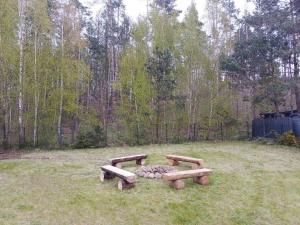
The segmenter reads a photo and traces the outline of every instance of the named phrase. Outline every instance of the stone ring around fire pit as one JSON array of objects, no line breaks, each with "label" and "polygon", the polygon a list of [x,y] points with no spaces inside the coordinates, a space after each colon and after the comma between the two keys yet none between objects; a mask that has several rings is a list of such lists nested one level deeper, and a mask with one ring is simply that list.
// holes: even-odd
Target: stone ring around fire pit
[{"label": "stone ring around fire pit", "polygon": [[168,166],[157,165],[153,166],[143,166],[141,167],[135,172],[138,176],[151,179],[161,179],[163,174],[166,173],[171,172],[175,172],[176,170],[175,168]]}]

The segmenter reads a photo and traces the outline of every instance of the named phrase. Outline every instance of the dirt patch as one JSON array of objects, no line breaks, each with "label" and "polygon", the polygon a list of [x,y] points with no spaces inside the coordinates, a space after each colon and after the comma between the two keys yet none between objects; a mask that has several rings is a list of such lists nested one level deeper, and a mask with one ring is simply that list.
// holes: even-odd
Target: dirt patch
[{"label": "dirt patch", "polygon": [[36,160],[49,160],[53,159],[53,158],[46,156],[23,156],[20,158],[25,159],[26,159],[33,160],[31,159]]},{"label": "dirt patch", "polygon": [[23,154],[24,154],[24,153],[20,151],[15,151],[16,150],[12,151],[0,151],[0,160],[16,159],[21,159]]},{"label": "dirt patch", "polygon": [[47,156],[32,155],[25,152],[19,150],[7,151],[1,151],[0,149],[0,160],[18,159],[27,159],[32,160],[30,159],[37,160],[50,160],[54,158]]}]

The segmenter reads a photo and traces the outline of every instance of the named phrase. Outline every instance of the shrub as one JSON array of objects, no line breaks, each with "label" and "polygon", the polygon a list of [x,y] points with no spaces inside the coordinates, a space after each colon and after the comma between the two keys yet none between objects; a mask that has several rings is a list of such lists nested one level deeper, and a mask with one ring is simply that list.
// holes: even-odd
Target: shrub
[{"label": "shrub", "polygon": [[79,132],[79,133],[76,138],[76,142],[74,146],[73,147],[78,149],[94,147],[104,147],[105,145],[105,136],[103,130],[100,126],[96,126],[89,129],[85,129]]},{"label": "shrub", "polygon": [[268,145],[273,145],[277,143],[276,140],[270,138],[266,138],[260,137],[261,138],[257,138],[256,140],[259,144]]},{"label": "shrub", "polygon": [[290,132],[287,132],[283,134],[279,137],[279,144],[283,145],[292,146],[298,146],[297,138],[296,137],[293,132],[289,131]]}]

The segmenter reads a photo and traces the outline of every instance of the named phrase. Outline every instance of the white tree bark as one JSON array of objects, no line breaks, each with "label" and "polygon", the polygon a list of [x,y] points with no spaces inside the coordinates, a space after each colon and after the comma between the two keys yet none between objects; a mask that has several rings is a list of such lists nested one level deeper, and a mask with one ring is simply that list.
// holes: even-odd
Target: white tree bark
[{"label": "white tree bark", "polygon": [[23,89],[24,69],[24,25],[25,27],[24,20],[24,16],[25,18],[24,11],[25,5],[24,0],[19,0],[18,2],[19,16],[19,44],[19,72],[18,95],[18,114],[19,134],[19,146],[23,146],[25,143],[24,131],[23,116]]},{"label": "white tree bark", "polygon": [[39,98],[38,84],[37,75],[37,28],[35,28],[35,32],[34,51],[34,75],[35,89],[34,100],[35,104],[34,109],[34,126],[33,137],[34,147],[36,147],[37,141],[37,124],[38,116]]},{"label": "white tree bark", "polygon": [[[61,63],[60,80],[60,97],[59,108],[59,112],[57,128],[57,136],[58,140],[57,140],[59,147],[61,147],[63,143],[62,130],[62,122],[63,104],[63,98],[64,80],[62,68],[63,63],[62,61]],[[61,46],[62,56],[61,54],[62,59],[61,59],[63,62],[64,55],[64,22],[62,19],[61,32]]]},{"label": "white tree bark", "polygon": [[208,140],[210,139],[211,129],[212,122],[213,110],[213,86],[214,85],[210,84],[210,111],[209,115],[208,128],[207,138]]}]

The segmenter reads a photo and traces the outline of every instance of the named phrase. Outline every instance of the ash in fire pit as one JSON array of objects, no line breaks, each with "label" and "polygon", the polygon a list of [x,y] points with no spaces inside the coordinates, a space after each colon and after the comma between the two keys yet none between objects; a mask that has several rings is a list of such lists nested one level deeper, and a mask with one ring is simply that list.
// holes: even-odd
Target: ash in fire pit
[{"label": "ash in fire pit", "polygon": [[172,172],[176,171],[173,167],[167,166],[155,165],[157,166],[143,166],[141,167],[135,172],[138,176],[153,179],[158,179],[162,178],[162,174],[170,172]]}]

